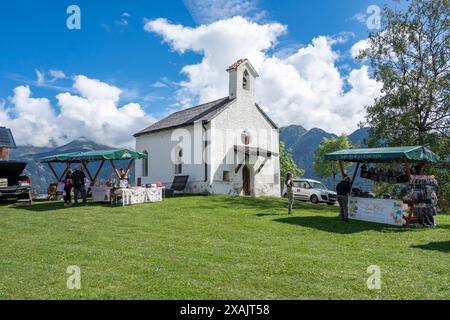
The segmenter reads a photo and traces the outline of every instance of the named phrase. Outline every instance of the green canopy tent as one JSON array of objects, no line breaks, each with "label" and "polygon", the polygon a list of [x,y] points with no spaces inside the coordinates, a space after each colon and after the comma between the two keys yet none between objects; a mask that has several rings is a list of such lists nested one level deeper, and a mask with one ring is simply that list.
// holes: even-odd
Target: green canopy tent
[{"label": "green canopy tent", "polygon": [[[400,147],[369,148],[357,149],[349,149],[341,150],[331,153],[325,154],[324,157],[326,160],[339,161],[339,167],[342,175],[345,175],[342,161],[353,162],[357,163],[351,181],[351,185],[353,186],[361,162],[380,163],[399,162],[405,164],[408,181],[411,177],[411,163],[417,163],[419,166],[419,173],[423,175],[423,170],[426,163],[435,163],[440,160],[438,156],[426,147],[422,146],[404,146]],[[409,225],[414,222],[418,222],[417,217],[414,217],[411,209],[407,217],[405,217],[406,225]]]},{"label": "green canopy tent", "polygon": [[361,162],[381,163],[394,162],[402,162],[405,164],[408,177],[411,175],[411,163],[420,163],[420,170],[423,171],[425,163],[435,163],[439,161],[439,157],[434,152],[423,146],[403,146],[401,147],[366,148],[358,149],[346,149],[330,153],[324,155],[325,160],[338,161],[342,176],[345,174],[342,163],[343,161],[352,162],[356,162],[356,168],[351,182],[352,186]]},{"label": "green canopy tent", "polygon": [[[64,176],[73,163],[81,163],[85,169],[92,183],[95,182],[106,160],[110,162],[118,178],[122,179],[127,176],[135,159],[145,159],[147,158],[146,154],[134,151],[124,148],[125,149],[103,150],[97,150],[85,152],[76,152],[59,154],[39,159],[38,162],[47,163],[58,182],[61,182]],[[118,171],[114,163],[115,160],[129,160],[127,169],[123,174]],[[51,163],[65,163],[66,165],[65,169],[59,177]],[[100,164],[94,176],[91,173],[88,168],[88,162],[100,161]]]}]

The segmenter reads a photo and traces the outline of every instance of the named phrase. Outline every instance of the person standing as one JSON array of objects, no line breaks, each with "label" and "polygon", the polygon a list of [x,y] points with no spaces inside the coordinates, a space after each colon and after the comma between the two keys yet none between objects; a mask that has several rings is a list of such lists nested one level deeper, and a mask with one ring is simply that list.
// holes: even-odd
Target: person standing
[{"label": "person standing", "polygon": [[292,213],[294,200],[293,189],[293,176],[291,172],[288,172],[286,177],[285,184],[287,192],[288,202],[288,214],[291,215]]},{"label": "person standing", "polygon": [[129,182],[128,173],[123,170],[125,169],[121,168],[120,167],[119,172],[121,176],[121,179],[119,181],[119,188],[128,188],[129,184]]},{"label": "person standing", "polygon": [[350,193],[351,189],[351,187],[350,178],[346,175],[344,175],[342,180],[340,181],[336,187],[337,195],[340,208],[340,211],[339,218],[344,221],[348,221],[348,197]]},{"label": "person standing", "polygon": [[66,176],[64,180],[64,193],[65,191],[64,204],[66,206],[70,206],[71,204],[71,193],[73,185],[73,170],[69,168],[67,172]]},{"label": "person standing", "polygon": [[80,193],[83,199],[83,205],[87,206],[87,196],[85,186],[85,181],[86,177],[84,172],[83,171],[81,166],[78,166],[76,171],[72,174],[74,193],[74,206],[78,206],[78,196]]}]

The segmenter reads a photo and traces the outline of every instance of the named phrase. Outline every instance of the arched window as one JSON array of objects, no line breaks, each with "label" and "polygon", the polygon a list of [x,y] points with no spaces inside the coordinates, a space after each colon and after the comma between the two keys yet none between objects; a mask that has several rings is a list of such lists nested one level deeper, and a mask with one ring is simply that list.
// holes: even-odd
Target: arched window
[{"label": "arched window", "polygon": [[244,145],[249,145],[251,141],[251,137],[249,133],[250,132],[244,131],[241,135],[241,140]]},{"label": "arched window", "polygon": [[176,156],[175,165],[175,174],[182,174],[182,162],[183,152],[182,148],[180,148],[176,151],[175,158]]},{"label": "arched window", "polygon": [[147,177],[148,175],[148,152],[144,150],[142,153],[146,155],[146,158],[144,159],[142,159],[142,175],[143,177]]},{"label": "arched window", "polygon": [[249,74],[247,70],[245,70],[243,74],[243,88],[246,90],[250,90],[250,78]]}]

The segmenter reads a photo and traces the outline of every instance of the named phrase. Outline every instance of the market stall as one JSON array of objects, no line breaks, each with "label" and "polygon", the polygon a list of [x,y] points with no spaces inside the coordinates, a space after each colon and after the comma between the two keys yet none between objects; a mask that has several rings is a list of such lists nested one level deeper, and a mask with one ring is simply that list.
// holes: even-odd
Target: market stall
[{"label": "market stall", "polygon": [[[135,159],[145,159],[147,155],[127,149],[116,149],[112,150],[99,150],[84,152],[76,152],[54,155],[37,160],[43,163],[47,163],[57,182],[61,184],[67,172],[73,164],[81,164],[89,179],[88,187],[92,194],[93,202],[104,202],[121,205],[125,205],[137,203],[161,201],[163,197],[153,196],[161,193],[163,189],[152,186],[148,188],[138,187],[131,187],[128,182],[128,176]],[[117,184],[110,181],[98,181],[99,174],[104,166],[105,162],[109,162],[118,180]],[[115,161],[126,160],[128,163],[126,170],[118,170]],[[55,163],[63,163],[65,167],[61,174],[57,174],[57,171],[54,166]],[[94,174],[89,169],[88,164],[93,162],[99,162],[98,167]]]},{"label": "market stall", "polygon": [[[435,188],[438,182],[432,177],[423,175],[425,164],[439,162],[439,157],[425,146],[410,146],[405,147],[368,148],[360,149],[346,149],[323,155],[326,160],[338,161],[341,174],[345,174],[343,162],[351,162],[356,163],[354,172],[351,178],[352,187],[359,171],[362,178],[378,182],[397,184],[407,184],[407,195],[401,199],[397,199],[390,197],[380,199],[374,198],[370,192],[352,188],[352,192],[349,198],[349,218],[359,220],[369,221],[401,226],[419,223],[425,225],[435,224],[433,216],[436,212],[437,197]],[[396,164],[397,170],[391,169],[385,170],[376,164]]]}]

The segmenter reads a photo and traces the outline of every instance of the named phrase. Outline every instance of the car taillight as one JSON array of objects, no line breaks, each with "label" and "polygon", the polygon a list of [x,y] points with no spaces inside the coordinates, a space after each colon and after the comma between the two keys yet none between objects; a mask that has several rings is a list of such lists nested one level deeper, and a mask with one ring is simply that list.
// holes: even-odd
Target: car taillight
[{"label": "car taillight", "polygon": [[29,177],[27,176],[25,177],[21,177],[21,180],[19,180],[19,186],[25,187],[30,185],[31,182]]}]

